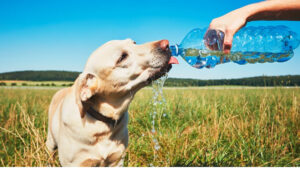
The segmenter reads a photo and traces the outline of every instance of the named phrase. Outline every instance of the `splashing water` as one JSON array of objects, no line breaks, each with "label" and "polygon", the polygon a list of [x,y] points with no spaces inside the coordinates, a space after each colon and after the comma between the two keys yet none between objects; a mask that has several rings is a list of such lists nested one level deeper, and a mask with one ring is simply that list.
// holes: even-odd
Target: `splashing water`
[{"label": "splashing water", "polygon": [[[157,151],[161,148],[157,139],[158,134],[159,134],[157,129],[155,128],[156,124],[156,118],[162,113],[163,113],[163,117],[166,117],[166,114],[164,113],[163,112],[165,108],[166,104],[166,101],[163,95],[163,86],[165,82],[167,79],[168,75],[166,74],[159,79],[155,81],[152,82],[153,101],[152,102],[153,107],[151,113],[150,113],[152,121],[151,120],[152,127],[151,131],[152,135],[151,135],[154,145],[154,162],[157,158]],[[151,167],[155,166],[151,163],[150,166]]]}]

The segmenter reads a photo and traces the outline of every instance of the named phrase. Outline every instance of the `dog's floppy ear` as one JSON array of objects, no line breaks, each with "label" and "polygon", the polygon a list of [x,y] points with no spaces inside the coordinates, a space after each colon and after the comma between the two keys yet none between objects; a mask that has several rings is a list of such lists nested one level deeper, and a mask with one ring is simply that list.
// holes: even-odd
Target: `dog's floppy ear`
[{"label": "dog's floppy ear", "polygon": [[95,74],[91,73],[81,73],[78,78],[76,83],[75,93],[76,91],[76,102],[78,105],[81,116],[82,119],[85,115],[86,109],[89,104],[89,99],[97,92],[99,83],[99,80]]}]

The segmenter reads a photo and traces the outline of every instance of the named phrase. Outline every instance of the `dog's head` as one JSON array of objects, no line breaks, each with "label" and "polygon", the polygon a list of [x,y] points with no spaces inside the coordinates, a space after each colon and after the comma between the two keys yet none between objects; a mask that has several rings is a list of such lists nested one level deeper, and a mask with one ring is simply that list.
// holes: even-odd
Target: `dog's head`
[{"label": "dog's head", "polygon": [[[107,42],[92,53],[87,62],[84,70],[75,83],[79,101],[85,103],[91,103],[93,107],[105,115],[116,119],[120,116],[122,112],[126,111],[130,102],[137,91],[148,84],[152,81],[157,79],[170,70],[172,66],[169,62],[171,57],[169,46],[169,42],[166,40],[157,41],[138,45],[132,40],[128,39],[126,40],[116,40]],[[85,115],[82,112],[82,117]]]}]

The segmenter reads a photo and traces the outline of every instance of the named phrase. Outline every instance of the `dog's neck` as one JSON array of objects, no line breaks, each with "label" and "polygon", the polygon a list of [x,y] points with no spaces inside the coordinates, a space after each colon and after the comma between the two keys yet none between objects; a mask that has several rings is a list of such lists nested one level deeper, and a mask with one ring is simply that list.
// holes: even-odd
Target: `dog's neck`
[{"label": "dog's neck", "polygon": [[124,113],[125,112],[127,112],[128,108],[129,105],[132,99],[132,96],[129,95],[124,97],[116,99],[112,98],[107,99],[100,96],[96,96],[92,98],[91,103],[92,101],[91,107],[96,111],[100,112],[103,116],[116,120],[120,119]]},{"label": "dog's neck", "polygon": [[125,114],[124,112],[121,117],[117,120],[115,120],[111,118],[107,117],[103,115],[101,115],[103,114],[99,112],[94,110],[91,106],[87,111],[88,114],[95,119],[99,121],[101,121],[105,123],[114,127],[115,128],[122,120]]}]

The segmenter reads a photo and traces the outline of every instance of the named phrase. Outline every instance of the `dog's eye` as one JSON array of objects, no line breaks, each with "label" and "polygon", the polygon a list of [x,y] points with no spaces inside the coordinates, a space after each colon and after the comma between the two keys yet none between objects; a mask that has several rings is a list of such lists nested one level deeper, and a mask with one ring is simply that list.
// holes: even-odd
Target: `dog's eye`
[{"label": "dog's eye", "polygon": [[119,64],[120,63],[128,57],[128,53],[126,52],[124,52],[120,55],[122,56],[118,59],[117,64]]},{"label": "dog's eye", "polygon": [[133,43],[136,44],[135,40]]}]

